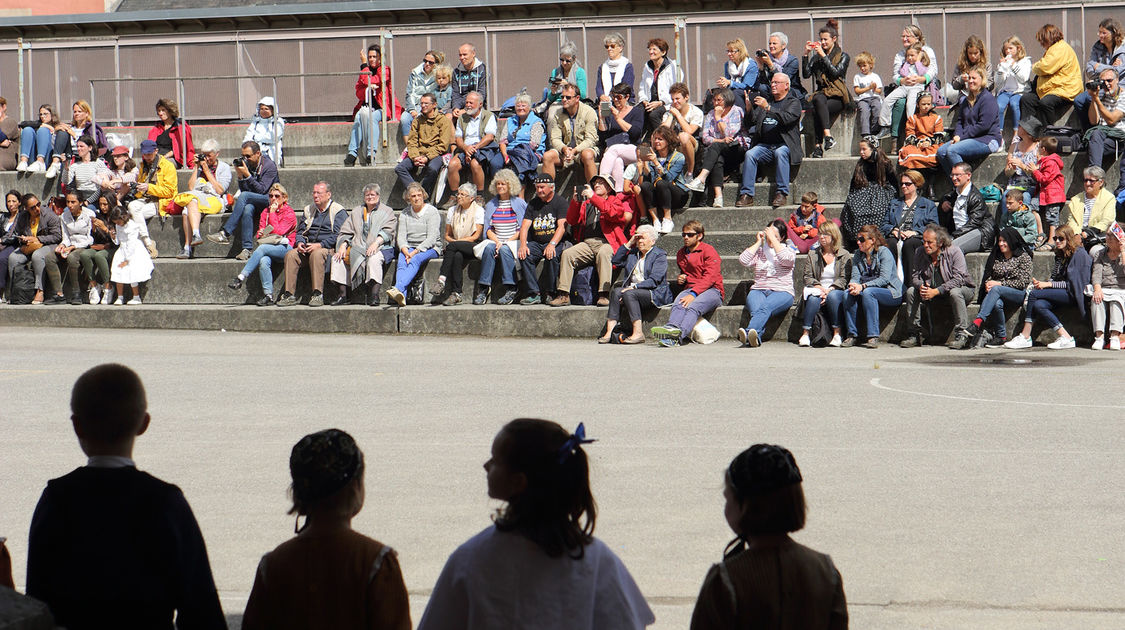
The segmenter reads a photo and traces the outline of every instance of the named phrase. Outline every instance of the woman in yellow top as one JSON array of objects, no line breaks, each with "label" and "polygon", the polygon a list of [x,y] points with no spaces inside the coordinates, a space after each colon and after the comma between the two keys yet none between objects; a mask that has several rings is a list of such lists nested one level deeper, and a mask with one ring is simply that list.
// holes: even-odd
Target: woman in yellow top
[{"label": "woman in yellow top", "polygon": [[1032,66],[1036,88],[1023,96],[1021,100],[1021,123],[1034,137],[1040,137],[1043,127],[1052,124],[1072,103],[1073,99],[1083,91],[1083,74],[1082,67],[1074,50],[1065,40],[1060,29],[1052,24],[1046,24],[1036,33],[1036,39],[1045,50],[1043,57]]},{"label": "woman in yellow top", "polygon": [[1104,240],[1104,234],[1116,218],[1116,200],[1114,195],[1104,188],[1105,171],[1101,167],[1091,166],[1083,169],[1083,191],[1070,199],[1062,210],[1061,225],[1069,225],[1076,234],[1082,235],[1088,250]]}]

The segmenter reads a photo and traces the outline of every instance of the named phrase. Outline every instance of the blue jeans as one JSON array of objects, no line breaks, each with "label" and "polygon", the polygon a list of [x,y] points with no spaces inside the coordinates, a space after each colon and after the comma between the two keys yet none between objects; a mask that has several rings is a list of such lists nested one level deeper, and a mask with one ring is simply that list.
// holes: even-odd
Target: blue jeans
[{"label": "blue jeans", "polygon": [[999,149],[999,143],[991,139],[988,144],[972,139],[963,139],[956,143],[948,142],[938,147],[937,158],[939,163],[947,174],[951,174],[953,166],[961,162],[969,162],[986,156]]},{"label": "blue jeans", "polygon": [[902,297],[894,297],[889,289],[882,287],[868,287],[858,296],[847,294],[844,300],[845,321],[848,338],[857,336],[857,312],[862,304],[862,312],[866,325],[866,338],[878,338],[880,330],[880,307],[899,307],[902,302]]},{"label": "blue jeans", "polygon": [[29,161],[38,158],[43,158],[45,162],[50,162],[53,154],[53,133],[45,126],[40,126],[37,130],[30,127],[24,127],[20,133],[20,155],[29,157]]},{"label": "blue jeans", "polygon": [[273,296],[273,281],[272,262],[284,262],[285,255],[292,248],[287,244],[283,245],[258,245],[254,250],[242,269],[241,274],[246,278],[252,270],[257,267],[264,295]]},{"label": "blue jeans", "polygon": [[254,235],[257,222],[255,218],[255,213],[259,213],[268,207],[268,196],[261,194],[243,191],[236,200],[230,216],[224,225],[223,231],[229,236],[233,236],[241,221],[240,241],[243,249],[254,249]]},{"label": "blue jeans", "polygon": [[776,163],[775,174],[777,192],[787,195],[789,194],[790,157],[788,147],[783,145],[757,145],[746,151],[742,168],[742,178],[740,194],[754,195],[758,166]]},{"label": "blue jeans", "polygon": [[400,117],[400,130],[404,141],[409,135],[412,121],[414,117],[410,112],[404,109]]},{"label": "blue jeans", "polygon": [[374,163],[374,156],[378,153],[381,136],[380,122],[383,117],[383,109],[377,109],[373,111],[365,105],[356,113],[351,131],[347,152],[350,155],[358,157],[360,149],[364,149],[363,154],[370,157]]},{"label": "blue jeans", "polygon": [[[441,155],[430,160],[423,168],[422,177],[420,183],[427,192],[431,192],[437,179],[439,173],[444,164]],[[408,157],[401,160],[394,170],[403,188],[404,189],[415,181],[413,174],[415,166],[412,160]]]},{"label": "blue jeans", "polygon": [[1088,92],[1084,90],[1076,96],[1073,102],[1073,109],[1077,114],[1083,130],[1088,129],[1091,125],[1088,114],[1091,103],[1091,98]]},{"label": "blue jeans", "polygon": [[997,106],[1002,128],[1005,122],[1006,109],[1011,108],[1013,115],[1013,125],[1017,127],[1020,120],[1020,105],[1021,95],[1002,91],[996,96]]},{"label": "blue jeans", "polygon": [[407,263],[404,256],[400,251],[398,255],[395,276],[395,288],[404,293],[424,264],[438,256],[437,250],[433,248],[416,253]]},{"label": "blue jeans", "polygon": [[1037,318],[1043,321],[1052,328],[1057,328],[1061,325],[1059,320],[1053,312],[1053,308],[1075,304],[1066,289],[1047,288],[1049,289],[1033,289],[1028,296],[1027,307],[1025,317],[1025,323],[1031,323]]},{"label": "blue jeans", "polygon": [[[527,246],[529,251],[527,256],[521,263],[521,267],[525,284],[529,293],[533,295],[543,292],[553,294],[556,290],[559,273],[562,248],[556,246],[556,256],[551,259],[545,259],[543,252],[547,245],[534,241],[528,241]],[[536,273],[536,266],[541,260],[543,264],[543,270],[542,274],[547,286],[541,289],[539,282],[539,277]]]},{"label": "blue jeans", "polygon": [[699,318],[722,305],[722,296],[717,288],[711,288],[698,295],[686,308],[680,305],[678,301],[681,296],[691,294],[686,290],[678,294],[673,302],[669,318],[668,325],[678,328],[681,332],[680,337],[681,341],[689,338]]},{"label": "blue jeans", "polygon": [[748,292],[745,302],[746,310],[751,315],[747,328],[761,333],[771,318],[788,310],[793,304],[794,298],[793,294],[784,291],[762,290],[754,289]]},{"label": "blue jeans", "polygon": [[1007,337],[1005,307],[1014,308],[1022,304],[1025,294],[1024,290],[1000,285],[989,290],[982,301],[978,313],[978,317],[983,320],[986,327],[991,318],[995,325],[994,331],[997,337]]},{"label": "blue jeans", "polygon": [[806,297],[804,305],[804,319],[803,328],[807,331],[812,329],[815,316],[823,304],[829,325],[833,328],[839,328],[841,307],[847,292],[839,289],[831,289],[824,300],[816,296]]},{"label": "blue jeans", "polygon": [[[486,287],[491,286],[497,259],[495,242],[489,241],[486,245],[481,255],[480,273],[477,285]],[[502,285],[507,286],[515,286],[515,257],[510,247],[504,246],[500,248],[499,257],[502,275]]]}]

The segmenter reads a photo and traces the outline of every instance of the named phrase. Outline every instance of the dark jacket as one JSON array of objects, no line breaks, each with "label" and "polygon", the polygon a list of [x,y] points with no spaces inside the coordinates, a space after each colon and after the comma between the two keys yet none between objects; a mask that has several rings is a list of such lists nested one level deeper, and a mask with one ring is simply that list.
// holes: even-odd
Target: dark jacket
[{"label": "dark jacket", "polygon": [[[919,196],[915,202],[914,217],[909,230],[915,231],[921,234],[927,225],[939,223],[938,209],[935,203],[927,198]],[[892,230],[899,227],[905,210],[905,202],[900,199],[894,199],[888,209],[886,218],[880,229],[884,236],[889,236]]]},{"label": "dark jacket", "polygon": [[980,229],[982,233],[982,250],[992,247],[996,227],[995,222],[979,190],[974,186],[970,184],[966,210],[968,217],[967,223],[959,229],[955,229],[952,209],[959,194],[955,189],[944,196],[939,207],[940,224],[948,230],[951,236],[955,239],[975,229]]},{"label": "dark jacket", "polygon": [[800,121],[802,114],[802,105],[791,89],[787,96],[779,101],[771,102],[768,110],[760,107],[754,107],[751,114],[744,118],[744,124],[753,146],[761,143],[761,134],[762,122],[768,117],[774,117],[781,129],[782,139],[789,151],[791,165],[796,165],[801,163],[803,157],[800,138]]},{"label": "dark jacket", "polygon": [[463,63],[459,63],[453,70],[452,77],[452,83],[453,87],[451,105],[452,109],[464,109],[467,95],[473,91],[480,93],[482,98],[482,106],[487,107],[488,103],[488,93],[487,89],[488,75],[487,69],[483,60],[476,58],[476,64],[472,70],[466,69]]},{"label": "dark jacket", "polygon": [[[825,262],[822,256],[822,251],[818,249],[809,253],[804,271],[802,287],[806,288],[819,286],[821,276],[825,267]],[[851,273],[852,257],[850,253],[841,246],[833,264],[837,275],[831,286],[831,290],[846,290],[848,278]],[[805,308],[805,299],[798,294],[798,316],[802,316]]]},{"label": "dark jacket", "polygon": [[[1086,301],[1084,292],[1086,287],[1090,283],[1092,272],[1092,259],[1083,247],[1078,247],[1068,262],[1065,273],[1068,294],[1075,303],[1081,315],[1084,319],[1087,315]],[[1063,278],[1052,278],[1052,280],[1060,280]]]},{"label": "dark jacket", "polygon": [[845,104],[851,102],[851,95],[847,85],[840,83],[847,80],[847,70],[850,63],[850,56],[841,50],[837,63],[833,64],[830,59],[835,50],[823,56],[811,51],[804,57],[802,65],[802,73],[804,78],[814,79],[814,92],[824,92],[827,97],[840,97]]},{"label": "dark jacket", "polygon": [[[801,61],[799,57],[789,52],[789,57],[781,67],[781,73],[789,75],[791,94],[800,102],[804,102],[807,97],[807,92],[800,79]],[[775,73],[769,68],[763,70],[759,68],[757,84],[755,88],[759,93],[768,99],[770,98],[770,86],[772,78]],[[752,58],[751,63],[756,63]]]},{"label": "dark jacket", "polygon": [[[655,245],[645,257],[644,280],[635,285],[635,289],[646,289],[650,291],[652,300],[655,306],[661,307],[671,303],[673,297],[667,281],[667,255],[665,251]],[[622,245],[613,256],[612,263],[615,267],[624,267],[624,273],[621,277],[625,286],[629,285],[636,265],[640,257],[639,250]]]},{"label": "dark jacket", "polygon": [[[964,254],[960,248],[955,245],[951,245],[939,252],[937,264],[940,270],[942,278],[942,283],[936,287],[941,296],[947,296],[951,290],[960,287],[974,288],[974,284],[968,272],[967,265]],[[915,250],[912,274],[910,281],[915,288],[932,285],[934,278],[932,262],[930,256],[920,247]]]},{"label": "dark jacket", "polygon": [[990,140],[1002,142],[1002,121],[995,97],[988,90],[982,90],[974,104],[970,106],[967,98],[962,98],[959,107],[959,117],[954,129],[954,135],[962,140],[973,139],[988,145]]},{"label": "dark jacket", "polygon": [[[61,219],[50,208],[43,208],[41,212],[37,229],[35,235],[43,246],[56,245],[60,243],[62,239]],[[16,217],[12,235],[19,236],[32,236],[30,228],[31,221],[29,213],[23,209]]]},{"label": "dark jacket", "polygon": [[259,163],[257,169],[251,170],[248,178],[238,180],[239,189],[245,192],[250,192],[265,195],[274,183],[280,183],[278,170],[274,162],[267,156],[263,153],[260,157]]},{"label": "dark jacket", "polygon": [[296,243],[319,243],[324,247],[331,250],[335,249],[340,230],[348,216],[346,209],[335,201],[330,201],[329,206],[323,211],[318,211],[313,203],[304,208],[297,228]]}]

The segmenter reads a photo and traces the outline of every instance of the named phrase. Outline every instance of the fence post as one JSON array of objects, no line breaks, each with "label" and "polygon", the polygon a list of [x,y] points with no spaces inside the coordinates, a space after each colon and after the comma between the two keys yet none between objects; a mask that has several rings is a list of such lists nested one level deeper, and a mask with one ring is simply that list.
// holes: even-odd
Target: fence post
[{"label": "fence post", "polygon": [[[382,120],[383,125],[382,142],[382,147],[385,148],[389,146],[388,141],[388,120],[389,116],[394,114],[394,105],[393,100],[390,104],[389,115],[387,102],[389,98],[390,86],[388,80],[388,85],[385,85],[383,91],[384,108]],[[380,34],[381,40],[389,41],[390,45],[382,50],[388,51],[388,56],[383,65],[387,70],[388,78],[392,78],[391,74],[391,70],[394,66],[393,43],[393,33],[384,32]]]},{"label": "fence post", "polygon": [[[180,120],[179,131],[181,142],[181,153],[183,156],[183,165],[185,168],[189,167],[189,162],[194,156],[188,152],[186,141],[186,92],[184,88],[184,81],[183,77],[178,77],[177,79],[180,102]],[[173,162],[175,157],[173,153]]]},{"label": "fence post", "polygon": [[278,144],[277,131],[277,122],[280,116],[279,111],[277,84],[277,77],[273,75],[272,79],[274,106],[270,124],[271,134],[271,139],[276,166],[282,167],[283,155]]},{"label": "fence post", "polygon": [[17,38],[18,80],[19,88],[18,92],[19,104],[19,119],[27,119],[25,104],[24,73],[24,60],[23,56],[24,46],[23,37]]}]

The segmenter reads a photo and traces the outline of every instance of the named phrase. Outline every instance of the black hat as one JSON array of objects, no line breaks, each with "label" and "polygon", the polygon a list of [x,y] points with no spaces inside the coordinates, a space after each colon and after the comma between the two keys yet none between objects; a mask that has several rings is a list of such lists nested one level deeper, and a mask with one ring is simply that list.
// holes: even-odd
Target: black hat
[{"label": "black hat", "polygon": [[543,173],[536,176],[533,180],[533,184],[554,184],[555,182],[554,178],[548,174]]}]

